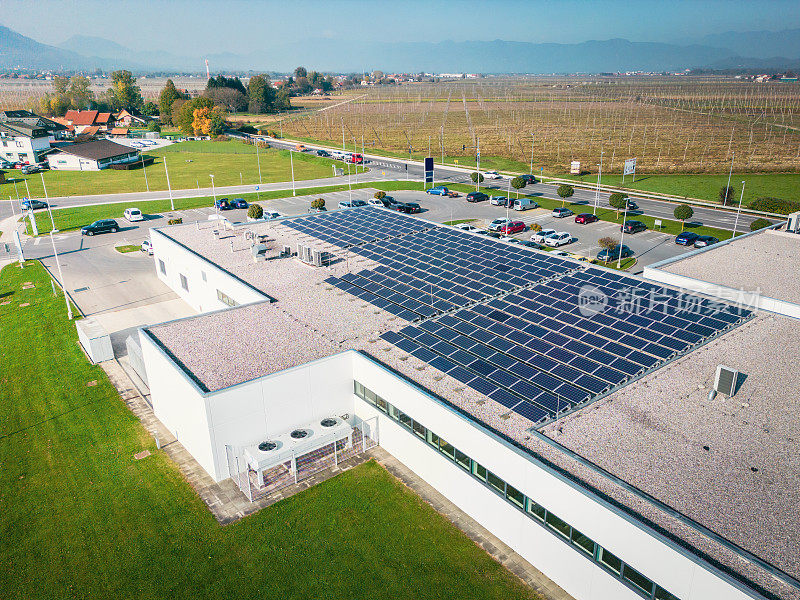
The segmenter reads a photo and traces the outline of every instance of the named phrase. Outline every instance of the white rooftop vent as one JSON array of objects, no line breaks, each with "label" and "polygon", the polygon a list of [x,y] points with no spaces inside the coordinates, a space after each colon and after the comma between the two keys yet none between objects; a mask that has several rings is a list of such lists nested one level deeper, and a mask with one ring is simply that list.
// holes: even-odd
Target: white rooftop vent
[{"label": "white rooftop vent", "polygon": [[787,217],[787,231],[795,233],[800,233],[800,211],[791,213]]},{"label": "white rooftop vent", "polygon": [[737,384],[739,373],[738,371],[729,367],[720,364],[717,368],[714,384],[714,391],[721,393],[729,397],[733,397],[737,390]]}]

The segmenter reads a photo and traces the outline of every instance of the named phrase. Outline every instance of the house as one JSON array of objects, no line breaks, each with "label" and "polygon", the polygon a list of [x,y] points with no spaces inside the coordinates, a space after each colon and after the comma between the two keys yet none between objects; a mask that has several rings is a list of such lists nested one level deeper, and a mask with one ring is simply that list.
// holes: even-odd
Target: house
[{"label": "house", "polygon": [[112,113],[93,110],[78,111],[76,110],[69,110],[65,115],[64,119],[73,126],[76,134],[82,134],[87,128],[96,127],[96,131],[106,131],[113,126],[113,120]]},{"label": "house", "polygon": [[87,170],[94,171],[107,168],[114,164],[122,164],[134,162],[139,158],[139,152],[132,148],[103,139],[78,143],[60,148],[49,157],[50,169],[55,170]]},{"label": "house", "polygon": [[62,138],[67,129],[64,125],[39,116],[27,110],[0,111],[0,158],[10,162],[35,163],[41,162],[44,156],[51,151],[51,142]]},{"label": "house", "polygon": [[135,111],[130,111],[123,109],[114,116],[114,125],[118,128],[122,127],[141,126],[146,125],[149,119],[146,116],[142,115]]},{"label": "house", "polygon": [[114,127],[108,134],[109,137],[127,137],[130,130],[126,127]]}]

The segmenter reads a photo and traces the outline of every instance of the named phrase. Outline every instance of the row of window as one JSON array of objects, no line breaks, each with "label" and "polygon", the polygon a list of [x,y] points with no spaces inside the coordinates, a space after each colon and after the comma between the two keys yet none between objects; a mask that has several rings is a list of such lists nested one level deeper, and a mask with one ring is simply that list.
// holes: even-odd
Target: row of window
[{"label": "row of window", "polygon": [[229,306],[232,307],[238,306],[239,303],[220,290],[218,288],[217,292],[217,296],[220,301]]},{"label": "row of window", "polygon": [[436,434],[358,382],[354,380],[354,392],[360,398],[375,406],[429,446],[436,450],[542,526],[571,546],[587,558],[602,566],[606,571],[622,581],[629,587],[644,597],[657,600],[679,600],[676,596],[668,592],[613,554],[506,482],[501,478]]},{"label": "row of window", "polygon": [[[231,307],[239,306],[239,303],[217,288],[217,298],[223,303]],[[188,278],[184,274],[179,274],[181,287],[188,292],[189,290]],[[159,259],[159,268],[162,274],[166,276],[166,266],[163,260]],[[207,277],[205,272],[201,271],[203,281],[207,281]]]}]

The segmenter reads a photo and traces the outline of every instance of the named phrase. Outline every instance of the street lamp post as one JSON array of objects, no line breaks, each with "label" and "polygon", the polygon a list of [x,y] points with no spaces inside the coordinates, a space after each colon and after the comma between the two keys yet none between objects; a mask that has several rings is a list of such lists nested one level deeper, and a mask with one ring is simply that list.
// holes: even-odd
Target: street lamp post
[{"label": "street lamp post", "polygon": [[296,196],[295,181],[293,167],[293,153],[294,153],[290,148],[290,163],[291,167],[292,185],[293,196]]},{"label": "street lamp post", "polygon": [[745,181],[742,181],[742,188],[739,205],[738,206],[737,211],[732,238],[735,238],[737,231],[738,222],[740,214],[742,202],[743,202],[743,198],[745,186]]},{"label": "street lamp post", "polygon": [[255,142],[256,148],[257,160],[259,176],[259,184],[261,185],[263,184],[262,177],[260,161],[259,148],[259,142],[257,138]]},{"label": "street lamp post", "polygon": [[73,316],[65,282],[59,259],[54,240],[53,234],[59,231],[53,228],[50,233],[51,241],[60,281],[63,293],[64,293],[65,301],[67,309],[68,319],[71,320]]},{"label": "street lamp post", "polygon": [[[168,185],[169,194],[171,206],[171,211],[175,211],[174,204],[173,195],[172,193],[168,170],[166,157],[164,157],[164,164],[166,176],[166,180]],[[213,176],[212,181],[213,183]]]},{"label": "street lamp post", "polygon": [[49,199],[43,175],[40,171],[40,177],[41,175],[43,189],[46,201],[47,208],[51,219],[51,227],[54,231],[55,228],[53,216],[49,201]]},{"label": "street lamp post", "polygon": [[531,152],[530,169],[530,174],[532,174],[533,170],[534,149],[535,134],[532,134]]},{"label": "street lamp post", "polygon": [[148,180],[145,167],[144,156],[140,154],[142,166],[143,171],[146,184],[146,187],[148,192],[150,191],[149,186]]},{"label": "street lamp post", "polygon": [[593,215],[596,215],[596,211],[599,203],[599,190],[601,178],[602,166],[602,162],[604,151],[601,150],[601,161],[598,165],[598,175],[596,192],[594,209],[593,210]]},{"label": "street lamp post", "polygon": [[617,269],[620,269],[621,265],[622,251],[623,247],[624,233],[624,226],[627,219],[628,203],[626,202],[625,210],[624,211],[623,222],[621,226],[621,232],[619,252],[618,254]]}]

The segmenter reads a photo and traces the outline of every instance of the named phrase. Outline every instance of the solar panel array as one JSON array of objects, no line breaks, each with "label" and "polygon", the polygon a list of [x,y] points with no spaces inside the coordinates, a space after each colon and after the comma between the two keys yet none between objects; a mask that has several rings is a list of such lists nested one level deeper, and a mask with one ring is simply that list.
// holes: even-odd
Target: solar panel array
[{"label": "solar panel array", "polygon": [[[545,421],[614,389],[749,318],[752,311],[657,286],[626,275],[592,267],[587,268],[564,259],[380,210],[353,209],[328,215],[294,220],[293,228],[338,245],[349,245],[351,252],[374,261],[378,266],[326,280],[331,284],[412,323],[381,338],[535,423]],[[376,242],[378,232],[387,239]]]}]

